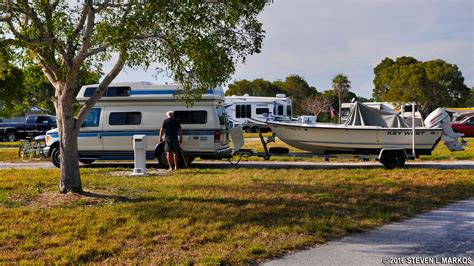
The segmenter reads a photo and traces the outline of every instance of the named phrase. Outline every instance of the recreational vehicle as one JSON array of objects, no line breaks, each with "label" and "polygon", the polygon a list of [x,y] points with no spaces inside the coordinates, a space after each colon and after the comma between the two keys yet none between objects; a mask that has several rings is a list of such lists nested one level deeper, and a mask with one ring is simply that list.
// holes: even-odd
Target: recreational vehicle
[{"label": "recreational vehicle", "polygon": [[275,120],[284,121],[291,120],[292,112],[292,102],[290,97],[288,97],[284,94],[277,94],[276,97],[268,97],[250,96],[246,94],[242,96],[233,95],[225,98],[225,108],[230,122],[233,127],[241,125],[246,132],[264,132],[269,130],[269,127],[264,122],[270,117]]},{"label": "recreational vehicle", "polygon": [[[224,107],[224,94],[221,88],[209,89],[200,101],[189,107],[176,99],[175,95],[180,86],[179,84],[159,85],[143,82],[135,83],[116,83],[110,85],[100,100],[90,112],[81,129],[78,138],[79,158],[80,162],[88,164],[98,160],[130,160],[134,158],[132,139],[135,134],[146,135],[146,154],[147,160],[158,159],[158,163],[163,167],[167,167],[168,163],[164,151],[164,144],[159,142],[159,132],[167,111],[174,111],[175,118],[180,121],[183,129],[183,141],[182,148],[190,163],[196,156],[205,159],[218,159],[230,156],[232,149],[229,144],[227,125],[227,120]],[[52,162],[55,166],[59,166],[59,139],[57,130],[47,131],[45,154],[51,157]],[[78,93],[77,100],[81,103],[87,101],[97,88],[98,84],[83,86]]]}]

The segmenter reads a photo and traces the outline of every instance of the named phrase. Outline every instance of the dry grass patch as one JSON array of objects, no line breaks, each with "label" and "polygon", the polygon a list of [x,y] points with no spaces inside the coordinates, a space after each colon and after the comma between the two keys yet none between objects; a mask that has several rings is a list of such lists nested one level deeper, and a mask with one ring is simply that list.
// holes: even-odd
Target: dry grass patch
[{"label": "dry grass patch", "polygon": [[[180,170],[169,176],[134,177],[109,174],[118,169],[82,169],[83,185],[87,189],[105,197],[56,194],[59,171],[55,169],[35,170],[0,170],[0,262],[91,263],[190,264],[253,263],[294,250],[401,219],[462,199],[474,196],[474,170],[436,170],[417,169],[386,171],[382,169],[361,169],[332,170],[208,169]],[[48,200],[61,200],[60,204],[47,205]],[[31,202],[42,202],[44,207],[39,208]],[[21,198],[20,203],[10,203],[17,198]]]}]

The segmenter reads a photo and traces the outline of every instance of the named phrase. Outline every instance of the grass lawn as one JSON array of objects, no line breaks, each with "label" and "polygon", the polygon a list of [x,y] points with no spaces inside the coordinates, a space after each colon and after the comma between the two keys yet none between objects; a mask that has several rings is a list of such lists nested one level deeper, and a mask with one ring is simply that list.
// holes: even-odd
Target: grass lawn
[{"label": "grass lawn", "polygon": [[19,149],[20,145],[20,141],[10,142],[8,142],[0,141],[0,149],[3,148],[9,148],[18,147]]},{"label": "grass lawn", "polygon": [[59,171],[55,169],[33,170],[0,170],[0,262],[16,262],[77,263],[98,262],[112,264],[120,263],[161,264],[213,264],[226,263],[243,264],[257,262],[301,248],[405,218],[462,199],[474,196],[474,170],[439,170],[415,169],[386,171],[382,169],[294,170],[236,169],[204,169],[181,170],[169,176],[131,177],[113,174],[122,172],[116,169],[82,169],[82,180],[85,189],[93,192],[85,196],[57,193]]}]

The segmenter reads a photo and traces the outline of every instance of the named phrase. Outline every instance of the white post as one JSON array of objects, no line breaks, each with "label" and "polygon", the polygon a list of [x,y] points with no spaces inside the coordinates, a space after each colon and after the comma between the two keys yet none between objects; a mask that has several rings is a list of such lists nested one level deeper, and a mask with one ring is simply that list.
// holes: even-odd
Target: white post
[{"label": "white post", "polygon": [[415,106],[416,106],[414,102],[412,102],[412,153],[414,158],[416,157],[415,152]]},{"label": "white post", "polygon": [[144,176],[147,174],[146,163],[146,135],[134,135],[133,137],[134,159],[134,169],[132,175],[137,176]]}]

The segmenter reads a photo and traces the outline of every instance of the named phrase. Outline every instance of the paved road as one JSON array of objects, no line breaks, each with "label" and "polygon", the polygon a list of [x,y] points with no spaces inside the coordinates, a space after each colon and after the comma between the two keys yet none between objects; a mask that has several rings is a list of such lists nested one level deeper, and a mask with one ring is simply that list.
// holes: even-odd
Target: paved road
[{"label": "paved road", "polygon": [[434,211],[419,215],[412,219],[403,222],[386,225],[376,230],[365,233],[356,234],[316,247],[262,264],[267,266],[290,265],[383,265],[383,259],[402,258],[413,261],[416,257],[437,259],[441,263],[441,257],[455,257],[467,260],[471,259],[470,265],[474,265],[474,198],[462,201]]},{"label": "paved road", "polygon": [[[382,168],[381,164],[375,161],[363,162],[286,162],[264,161],[242,161],[236,166],[230,165],[227,161],[223,160],[224,161],[195,161],[192,165],[193,168],[232,168],[232,167],[257,169],[261,168],[284,169],[294,168],[313,169],[328,169],[351,168]],[[423,168],[446,169],[474,169],[474,161],[413,161],[407,163],[405,167],[408,168]],[[53,168],[52,164],[48,162],[12,163],[0,162],[0,169],[21,168]],[[101,161],[88,165],[81,166],[87,168],[120,167],[133,168],[133,163],[113,162],[99,162]],[[157,167],[157,164],[148,164],[148,167]]]}]

